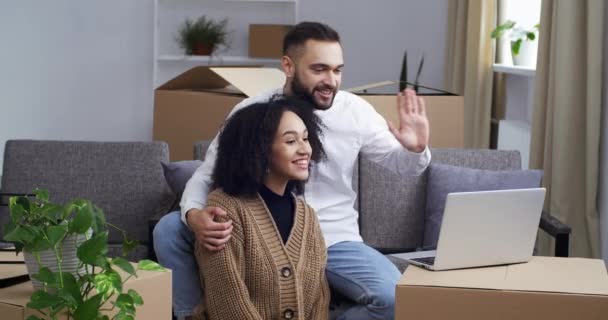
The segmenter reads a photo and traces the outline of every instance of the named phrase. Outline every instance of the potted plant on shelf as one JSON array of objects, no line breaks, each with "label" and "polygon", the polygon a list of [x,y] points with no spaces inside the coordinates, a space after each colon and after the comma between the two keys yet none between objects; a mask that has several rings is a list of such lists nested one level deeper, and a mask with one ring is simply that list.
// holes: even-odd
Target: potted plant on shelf
[{"label": "potted plant on shelf", "polygon": [[[136,267],[123,258],[138,245],[136,241],[128,240],[124,231],[105,221],[103,211],[87,200],[73,200],[64,205],[52,203],[49,199],[49,193],[44,190],[35,190],[33,199],[23,196],[11,197],[9,201],[10,220],[4,227],[4,240],[11,242],[15,245],[17,253],[23,251],[27,268],[35,290],[26,307],[39,311],[42,316],[51,319],[57,319],[61,315],[67,315],[67,319],[133,319],[137,306],[144,304],[141,296],[134,290],[123,291],[123,284],[139,270],[149,270],[164,271],[162,267],[150,260],[141,260]],[[109,258],[107,254],[108,227],[117,228],[123,235],[123,257]],[[37,316],[31,315],[26,320],[42,319]],[[122,270],[127,275],[124,280],[118,269]],[[112,318],[102,312],[115,312]]]},{"label": "potted plant on shelf", "polygon": [[492,39],[499,38],[506,34],[507,34],[510,41],[511,51],[513,62],[514,65],[521,66],[534,67],[536,63],[536,57],[538,44],[536,40],[540,25],[536,24],[532,29],[527,29],[517,26],[515,21],[508,20],[507,21],[499,25],[492,31],[491,36]]},{"label": "potted plant on shelf", "polygon": [[226,30],[227,26],[227,19],[217,21],[204,15],[195,20],[186,19],[182,25],[180,26],[176,40],[181,48],[184,49],[187,55],[212,55],[220,46],[229,47],[229,32]]}]

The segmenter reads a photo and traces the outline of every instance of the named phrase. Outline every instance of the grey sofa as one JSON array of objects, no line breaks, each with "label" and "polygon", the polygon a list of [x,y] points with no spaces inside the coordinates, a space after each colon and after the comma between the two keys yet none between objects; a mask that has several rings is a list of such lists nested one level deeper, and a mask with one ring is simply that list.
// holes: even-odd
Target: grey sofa
[{"label": "grey sofa", "polygon": [[[149,257],[151,253],[148,221],[152,216],[168,212],[175,199],[166,182],[160,161],[169,162],[169,148],[165,142],[91,142],[57,141],[12,140],[7,142],[5,146],[3,171],[0,193],[29,193],[35,188],[49,189],[51,200],[62,203],[74,198],[85,198],[90,200],[104,211],[107,221],[126,230],[130,238],[138,240],[141,245],[128,256],[132,261]],[[115,256],[121,251],[122,235],[118,232],[111,230],[109,237],[109,254]],[[8,218],[6,207],[0,207],[0,225],[4,225]]]},{"label": "grey sofa", "polygon": [[[365,242],[385,254],[413,251],[423,249],[427,182],[428,171],[421,175],[403,178],[380,166],[360,157],[353,181],[353,188],[358,193],[358,198],[355,204],[359,212],[359,222],[360,232]],[[518,151],[455,149],[432,149],[432,162],[468,168],[491,170],[521,170],[521,158]],[[570,228],[547,214],[543,214],[539,227],[557,239],[555,254],[559,256],[567,256]],[[202,141],[195,144],[194,151],[194,159],[204,160],[205,153],[208,146],[208,141]],[[406,263],[389,255],[389,259],[402,271],[406,268]]]}]

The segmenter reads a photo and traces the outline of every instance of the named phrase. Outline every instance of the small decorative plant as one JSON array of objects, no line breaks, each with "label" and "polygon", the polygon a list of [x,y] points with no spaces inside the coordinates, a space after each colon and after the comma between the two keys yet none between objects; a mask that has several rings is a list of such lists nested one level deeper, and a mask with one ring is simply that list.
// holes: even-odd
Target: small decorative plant
[{"label": "small decorative plant", "polygon": [[[136,306],[144,304],[141,296],[131,289],[124,293],[123,285],[130,278],[137,275],[138,270],[165,271],[161,266],[151,260],[141,260],[136,267],[123,258],[139,244],[135,241],[128,240],[124,231],[105,221],[103,211],[87,200],[73,200],[64,205],[55,204],[49,201],[49,193],[44,190],[35,190],[33,199],[21,196],[9,198],[10,220],[4,227],[4,240],[14,243],[17,253],[23,250],[31,279],[36,289],[26,307],[39,311],[47,319],[57,319],[61,315],[67,315],[67,319],[84,320],[96,319],[105,320],[113,319],[120,320],[134,319]],[[123,236],[123,257],[109,258],[107,254],[108,226],[120,231]],[[76,256],[76,262],[71,265],[68,261],[70,256]],[[124,271],[127,275],[124,280],[117,269]],[[26,320],[36,320],[41,318],[31,315]],[[109,313],[116,313],[110,319]]]},{"label": "small decorative plant", "polygon": [[540,25],[536,24],[532,29],[525,29],[515,25],[517,23],[511,20],[507,20],[507,21],[499,25],[493,30],[491,34],[491,38],[494,39],[501,37],[508,32],[509,38],[511,42],[511,51],[513,56],[517,56],[520,52],[520,50],[524,41],[534,41],[536,38],[536,33],[538,32]]},{"label": "small decorative plant", "polygon": [[226,29],[227,25],[227,18],[216,22],[214,19],[203,16],[195,20],[186,19],[184,23],[180,26],[176,40],[181,48],[184,49],[187,55],[211,55],[215,50],[221,46],[229,47],[229,33]]}]

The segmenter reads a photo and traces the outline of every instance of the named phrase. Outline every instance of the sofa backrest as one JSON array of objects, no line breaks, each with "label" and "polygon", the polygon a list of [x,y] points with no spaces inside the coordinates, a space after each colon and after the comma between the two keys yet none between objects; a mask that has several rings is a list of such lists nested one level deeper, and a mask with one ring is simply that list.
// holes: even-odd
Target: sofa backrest
[{"label": "sofa backrest", "polygon": [[[148,243],[148,219],[160,211],[167,211],[175,199],[164,178],[161,161],[169,162],[169,146],[163,142],[92,142],[13,140],[6,143],[2,179],[2,192],[21,193],[30,193],[34,188],[48,189],[53,202],[63,203],[74,198],[87,198],[103,210],[108,221],[126,230],[129,237],[137,240],[142,244]],[[121,243],[121,233],[110,231],[109,243]],[[3,219],[0,223],[4,223],[7,218],[4,214]]]},{"label": "sofa backrest", "polygon": [[[387,252],[392,251],[407,251],[421,247],[423,237],[426,206],[426,172],[419,176],[401,177],[382,167],[361,157],[360,161],[359,184],[359,214],[360,232],[365,242],[369,245]],[[472,168],[490,170],[514,170],[521,169],[521,161],[519,151],[457,149],[432,149],[432,162]]]}]

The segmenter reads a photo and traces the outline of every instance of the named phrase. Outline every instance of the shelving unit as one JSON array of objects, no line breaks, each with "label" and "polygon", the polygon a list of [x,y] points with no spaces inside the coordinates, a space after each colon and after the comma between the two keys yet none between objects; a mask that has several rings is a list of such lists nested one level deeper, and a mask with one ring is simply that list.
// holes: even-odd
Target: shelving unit
[{"label": "shelving unit", "polygon": [[[251,23],[293,24],[297,19],[297,0],[154,0],[154,32],[153,89],[185,71],[196,66],[205,65],[259,65],[267,67],[280,67],[280,59],[251,58],[247,56],[247,27]],[[233,39],[232,48],[211,56],[187,56],[179,53],[176,45],[169,40],[169,32],[186,18],[192,18],[203,14],[214,17],[222,17],[226,16],[229,20],[229,30],[233,32]]]},{"label": "shelving unit", "polygon": [[509,74],[525,76],[530,77],[534,77],[536,72],[535,68],[526,67],[502,64],[494,64],[493,67],[493,71],[496,72],[507,73]]}]

